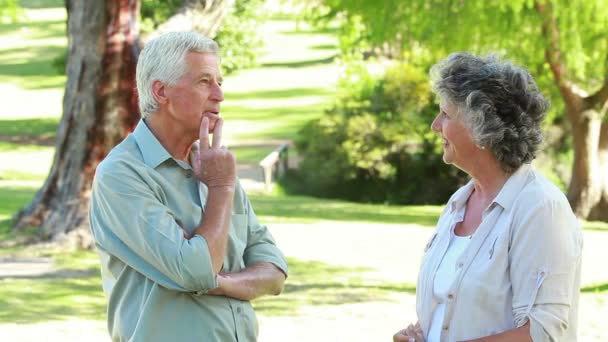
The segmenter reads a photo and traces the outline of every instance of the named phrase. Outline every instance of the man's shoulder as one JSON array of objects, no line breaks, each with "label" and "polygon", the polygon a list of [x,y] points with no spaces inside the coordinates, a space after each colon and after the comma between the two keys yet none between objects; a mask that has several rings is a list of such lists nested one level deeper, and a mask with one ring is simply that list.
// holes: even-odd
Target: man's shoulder
[{"label": "man's shoulder", "polygon": [[133,135],[129,134],[124,140],[114,147],[104,159],[99,164],[96,171],[96,177],[108,173],[115,173],[136,168],[144,165],[142,154]]}]

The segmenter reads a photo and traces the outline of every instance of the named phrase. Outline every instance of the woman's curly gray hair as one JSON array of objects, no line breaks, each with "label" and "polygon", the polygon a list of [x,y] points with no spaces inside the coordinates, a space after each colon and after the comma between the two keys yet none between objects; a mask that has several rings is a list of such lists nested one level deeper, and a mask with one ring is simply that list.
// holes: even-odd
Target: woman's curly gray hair
[{"label": "woman's curly gray hair", "polygon": [[456,105],[460,113],[464,115],[464,123],[469,129],[475,143],[481,147],[489,149],[496,157],[504,171],[511,173],[517,170],[522,164],[531,162],[536,156],[542,142],[541,124],[549,105],[548,101],[540,92],[532,76],[524,69],[509,62],[500,60],[494,55],[481,57],[465,52],[451,54],[431,68],[431,76],[433,91],[441,97]]}]

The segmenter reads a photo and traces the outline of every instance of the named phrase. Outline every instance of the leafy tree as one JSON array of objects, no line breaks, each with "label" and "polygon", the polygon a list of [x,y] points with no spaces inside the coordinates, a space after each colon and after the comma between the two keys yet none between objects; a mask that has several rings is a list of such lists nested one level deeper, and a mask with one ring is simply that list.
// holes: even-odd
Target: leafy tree
[{"label": "leafy tree", "polygon": [[571,178],[567,195],[576,214],[582,218],[608,220],[608,122],[607,118],[608,104],[608,3],[604,0],[418,0],[385,0],[381,5],[371,0],[310,0],[325,5],[324,18],[334,18],[340,15],[351,25],[363,27],[356,31],[359,43],[369,44],[377,48],[399,53],[422,46],[444,56],[450,51],[467,50],[478,52],[497,51],[528,67],[544,86],[550,82],[549,93],[556,94],[553,98],[557,108],[563,109],[565,119],[570,125],[573,137],[574,158]]}]

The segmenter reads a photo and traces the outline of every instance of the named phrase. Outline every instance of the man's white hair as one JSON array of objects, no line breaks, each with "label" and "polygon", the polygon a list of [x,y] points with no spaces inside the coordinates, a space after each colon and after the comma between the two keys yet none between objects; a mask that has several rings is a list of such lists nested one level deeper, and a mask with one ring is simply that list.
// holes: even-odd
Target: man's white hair
[{"label": "man's white hair", "polygon": [[138,94],[138,100],[140,112],[143,117],[158,111],[158,104],[155,99],[152,92],[152,83],[157,80],[167,84],[174,84],[187,72],[187,64],[185,58],[188,53],[193,52],[214,54],[219,60],[219,48],[216,42],[208,38],[193,32],[168,32],[157,37],[148,42],[144,47],[139,56],[136,71],[136,82]]}]

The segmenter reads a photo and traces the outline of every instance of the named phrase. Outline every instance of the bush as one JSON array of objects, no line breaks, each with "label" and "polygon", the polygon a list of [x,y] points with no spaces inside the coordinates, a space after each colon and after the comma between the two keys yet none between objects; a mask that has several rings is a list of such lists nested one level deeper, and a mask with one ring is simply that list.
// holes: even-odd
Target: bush
[{"label": "bush", "polygon": [[292,191],[325,197],[335,197],[358,201],[406,204],[431,204],[444,203],[454,191],[466,181],[466,175],[455,168],[443,163],[438,136],[430,130],[430,124],[438,110],[433,98],[426,72],[407,63],[400,63],[386,69],[381,77],[373,77],[361,63],[354,63],[347,68],[338,86],[338,98],[335,105],[321,118],[308,123],[300,132],[295,146],[303,158],[298,169],[283,180],[283,186]]}]

